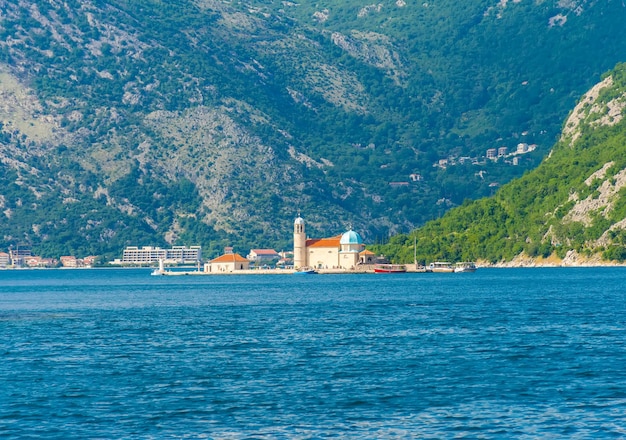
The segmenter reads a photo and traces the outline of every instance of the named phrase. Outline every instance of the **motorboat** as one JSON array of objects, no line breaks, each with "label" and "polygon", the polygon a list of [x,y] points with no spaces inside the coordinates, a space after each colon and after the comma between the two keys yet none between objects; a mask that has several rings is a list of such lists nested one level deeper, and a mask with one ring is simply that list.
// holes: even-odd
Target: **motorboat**
[{"label": "motorboat", "polygon": [[395,264],[378,264],[374,266],[374,272],[377,273],[404,273],[408,270],[407,269],[405,265]]},{"label": "motorboat", "polygon": [[318,273],[315,269],[308,267],[303,267],[296,270],[295,270],[294,274],[307,275],[318,274]]},{"label": "motorboat", "polygon": [[449,262],[433,262],[429,264],[428,269],[430,272],[437,273],[453,273],[455,270],[454,266]]},{"label": "motorboat", "polygon": [[477,268],[474,262],[461,262],[456,264],[454,268],[454,272],[457,273],[476,272]]}]

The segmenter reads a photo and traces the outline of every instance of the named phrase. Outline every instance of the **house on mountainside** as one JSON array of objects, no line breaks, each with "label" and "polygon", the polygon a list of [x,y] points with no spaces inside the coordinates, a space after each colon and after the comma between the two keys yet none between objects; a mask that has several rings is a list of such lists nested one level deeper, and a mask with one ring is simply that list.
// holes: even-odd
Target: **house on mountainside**
[{"label": "house on mountainside", "polygon": [[409,182],[407,181],[392,181],[394,182],[389,182],[389,186],[396,188],[401,187],[405,187],[409,186]]}]

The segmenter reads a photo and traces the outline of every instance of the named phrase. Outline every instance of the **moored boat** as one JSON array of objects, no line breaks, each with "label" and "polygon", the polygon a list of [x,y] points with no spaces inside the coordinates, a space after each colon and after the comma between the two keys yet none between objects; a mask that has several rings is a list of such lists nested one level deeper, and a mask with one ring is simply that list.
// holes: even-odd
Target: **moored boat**
[{"label": "moored boat", "polygon": [[455,273],[459,273],[474,272],[478,269],[477,268],[474,262],[459,262],[461,263],[456,263],[454,270]]},{"label": "moored boat", "polygon": [[315,269],[307,267],[302,267],[304,268],[300,268],[295,271],[294,274],[309,275],[314,274],[318,274],[318,273]]},{"label": "moored boat", "polygon": [[395,264],[377,264],[379,265],[375,265],[374,270],[375,273],[405,273],[407,270],[405,265]]},{"label": "moored boat", "polygon": [[428,269],[430,272],[437,273],[453,273],[454,269],[453,265],[449,262],[433,262],[429,264]]}]

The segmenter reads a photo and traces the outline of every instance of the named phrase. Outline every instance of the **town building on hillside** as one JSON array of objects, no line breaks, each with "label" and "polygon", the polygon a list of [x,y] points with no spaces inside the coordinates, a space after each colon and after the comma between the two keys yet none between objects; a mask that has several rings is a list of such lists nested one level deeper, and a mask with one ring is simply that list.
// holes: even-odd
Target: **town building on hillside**
[{"label": "town building on hillside", "polygon": [[238,254],[228,250],[226,253],[212,260],[204,265],[204,273],[228,273],[243,270],[249,270],[250,261]]},{"label": "town building on hillside", "polygon": [[366,248],[359,234],[354,231],[350,230],[342,235],[328,238],[312,239],[306,237],[305,222],[301,217],[297,217],[294,223],[294,268],[312,267],[315,268],[335,268],[354,269],[360,262],[360,253]]},{"label": "town building on hillside", "polygon": [[404,187],[409,186],[409,182],[407,181],[395,181],[393,182],[388,182],[389,186],[397,188],[400,187]]},{"label": "town building on hillside", "polygon": [[273,249],[252,249],[247,256],[247,260],[259,263],[266,262],[276,260],[278,260],[282,257]]},{"label": "town building on hillside", "polygon": [[141,248],[134,246],[130,246],[124,249],[121,264],[136,264],[140,265],[157,263],[159,260],[163,260],[165,264],[196,264],[202,260],[202,255],[201,246],[193,246],[189,247],[183,246],[174,246],[170,249],[163,249],[159,247],[145,246]]},{"label": "town building on hillside", "polygon": [[10,258],[9,254],[4,252],[0,252],[0,268],[5,268],[10,265]]}]

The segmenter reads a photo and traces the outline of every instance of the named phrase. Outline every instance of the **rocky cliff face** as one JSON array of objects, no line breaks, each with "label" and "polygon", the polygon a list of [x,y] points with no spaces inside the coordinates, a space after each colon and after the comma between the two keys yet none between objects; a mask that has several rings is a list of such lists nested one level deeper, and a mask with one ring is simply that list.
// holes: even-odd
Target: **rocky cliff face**
[{"label": "rocky cliff face", "polygon": [[626,229],[626,163],[624,159],[624,142],[626,131],[623,120],[626,113],[626,87],[623,64],[583,95],[565,122],[559,143],[545,162],[548,167],[553,159],[572,168],[561,185],[567,185],[567,200],[560,200],[554,211],[544,212],[547,230],[542,240],[555,246],[559,252],[552,255],[552,259],[531,258],[523,252],[508,264],[521,265],[564,265],[568,266],[609,264],[626,259],[624,236]]},{"label": "rocky cliff face", "polygon": [[483,265],[506,266],[573,266],[623,264],[626,260],[626,119],[626,64],[620,64],[601,81],[584,94],[566,120],[560,139],[544,162],[534,170],[504,186],[492,197],[473,202],[452,210],[441,219],[430,223],[414,232],[415,237],[397,237],[395,243],[406,243],[402,246],[389,245],[380,249],[388,255],[407,260],[409,253],[406,242],[418,242],[419,257],[426,260],[477,260]]}]

